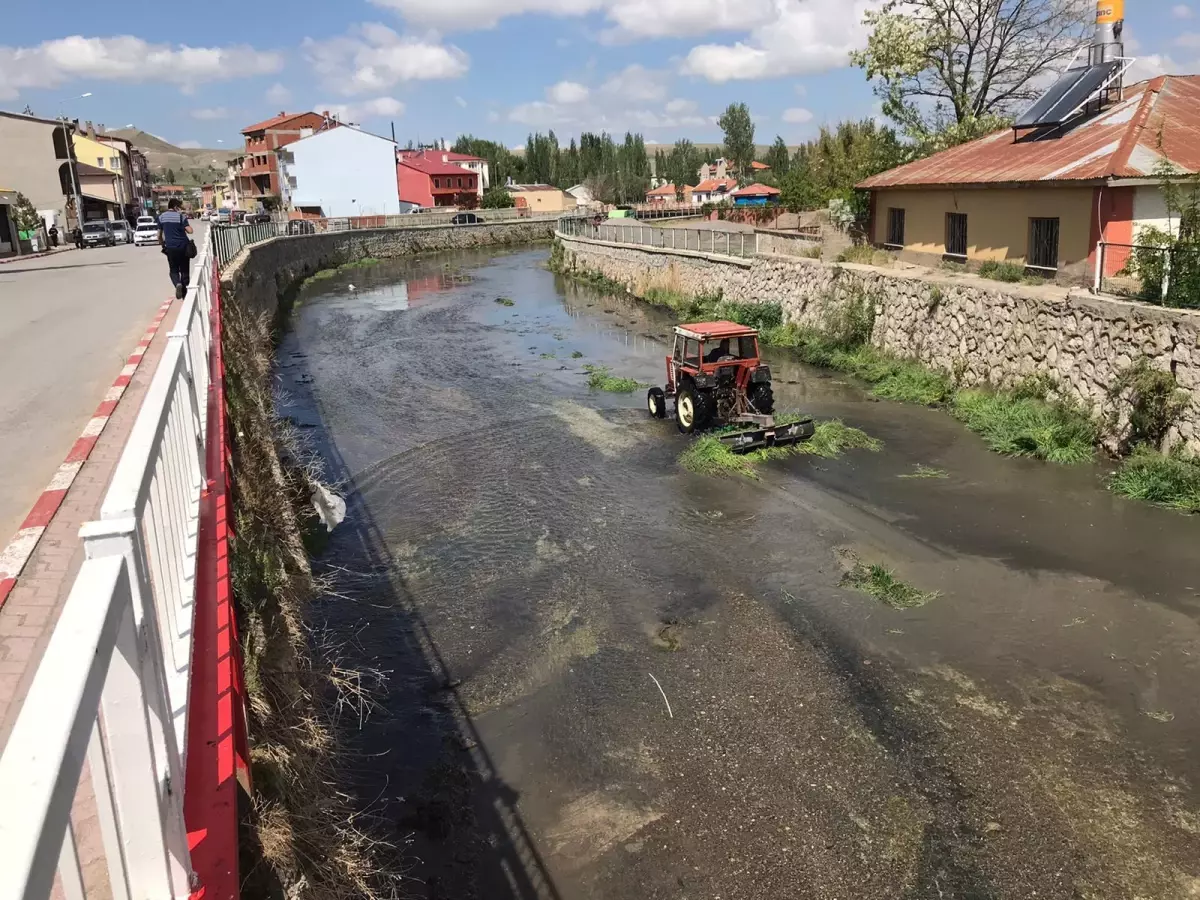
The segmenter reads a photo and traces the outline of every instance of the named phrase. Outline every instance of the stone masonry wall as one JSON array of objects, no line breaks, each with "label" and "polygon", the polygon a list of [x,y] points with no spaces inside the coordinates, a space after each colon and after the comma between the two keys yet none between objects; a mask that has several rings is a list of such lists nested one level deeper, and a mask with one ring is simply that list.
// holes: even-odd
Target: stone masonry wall
[{"label": "stone masonry wall", "polygon": [[720,293],[737,302],[777,302],[783,306],[785,321],[819,328],[830,310],[850,290],[866,290],[874,300],[875,320],[872,342],[879,349],[955,375],[964,386],[988,383],[1004,388],[1038,372],[1051,376],[1065,394],[1088,407],[1100,422],[1112,407],[1107,394],[1119,375],[1138,359],[1147,357],[1155,367],[1171,372],[1193,398],[1170,440],[1183,440],[1190,450],[1200,451],[1200,313],[1110,299],[1060,287],[999,284],[972,276],[918,270],[890,270],[855,264],[833,264],[802,258],[766,255],[747,260],[612,245],[575,238],[562,238],[565,266],[603,274],[641,297],[652,286],[694,295]]},{"label": "stone masonry wall", "polygon": [[277,311],[279,298],[303,278],[318,270],[364,257],[393,258],[417,253],[491,246],[522,244],[549,239],[554,234],[554,219],[461,226],[430,226],[378,229],[280,237],[251,246],[233,259],[222,274],[222,290],[249,308],[272,315]]}]

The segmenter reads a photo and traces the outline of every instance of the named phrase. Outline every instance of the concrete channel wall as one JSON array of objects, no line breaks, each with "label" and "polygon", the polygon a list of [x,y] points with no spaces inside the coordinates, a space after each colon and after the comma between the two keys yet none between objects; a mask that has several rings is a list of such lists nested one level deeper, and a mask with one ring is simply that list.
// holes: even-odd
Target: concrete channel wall
[{"label": "concrete channel wall", "polygon": [[1200,313],[1149,306],[1057,287],[1001,284],[972,276],[917,270],[895,270],[770,254],[744,259],[622,246],[560,235],[566,267],[598,273],[623,284],[639,297],[654,287],[695,295],[720,293],[737,302],[776,302],[783,306],[785,321],[819,328],[835,304],[855,289],[868,291],[876,312],[872,343],[884,351],[954,374],[964,386],[986,383],[1008,387],[1037,372],[1051,376],[1065,394],[1085,405],[1101,423],[1113,406],[1108,393],[1120,374],[1144,356],[1157,368],[1170,371],[1193,398],[1170,439],[1184,441],[1191,450],[1200,450]]},{"label": "concrete channel wall", "polygon": [[554,219],[543,219],[480,225],[385,228],[274,238],[248,247],[232,260],[221,275],[223,292],[247,308],[275,315],[280,298],[301,279],[321,269],[367,257],[394,258],[418,253],[491,246],[523,244],[549,239],[554,235]]}]

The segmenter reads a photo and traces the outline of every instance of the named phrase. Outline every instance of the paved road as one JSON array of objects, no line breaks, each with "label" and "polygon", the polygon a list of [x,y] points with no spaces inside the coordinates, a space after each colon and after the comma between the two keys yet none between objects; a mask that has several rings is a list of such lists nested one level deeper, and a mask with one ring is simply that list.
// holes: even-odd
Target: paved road
[{"label": "paved road", "polygon": [[24,262],[15,261],[0,267],[0,548],[12,536],[104,395],[163,300],[172,295],[165,259],[154,247],[123,246],[64,252]]}]

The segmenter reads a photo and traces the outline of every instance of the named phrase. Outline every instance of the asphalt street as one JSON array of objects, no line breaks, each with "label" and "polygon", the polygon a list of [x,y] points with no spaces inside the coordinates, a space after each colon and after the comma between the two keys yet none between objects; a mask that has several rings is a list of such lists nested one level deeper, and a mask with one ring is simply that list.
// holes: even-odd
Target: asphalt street
[{"label": "asphalt street", "polygon": [[[0,266],[0,489],[0,547],[14,533],[95,410],[163,300],[172,295],[166,261],[157,247],[122,246],[66,251],[26,261],[15,260]],[[196,240],[203,236],[198,226]]]}]

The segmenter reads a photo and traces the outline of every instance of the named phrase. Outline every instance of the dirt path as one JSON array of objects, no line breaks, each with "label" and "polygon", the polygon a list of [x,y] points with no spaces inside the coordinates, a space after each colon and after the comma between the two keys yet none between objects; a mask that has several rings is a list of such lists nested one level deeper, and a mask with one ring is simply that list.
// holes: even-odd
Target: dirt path
[{"label": "dirt path", "polygon": [[[940,412],[868,401],[857,388],[781,359],[772,360],[780,405],[843,418],[885,441],[883,452],[771,463],[757,482],[690,475],[675,463],[686,441],[642,411],[642,396],[589,393],[580,366],[592,361],[647,382],[660,379],[666,319],[642,305],[560,282],[540,267],[545,251],[437,257],[356,272],[305,296],[279,355],[289,414],[310,430],[335,474],[351,485],[350,514],[323,559],[343,588],[315,617],[345,645],[348,658],[386,672],[380,707],[357,733],[361,797],[392,826],[418,896],[454,898],[1188,898],[1200,896],[1196,680],[1199,523],[1117,499],[1102,491],[1097,469],[1067,470],[997,458]],[[894,568],[906,581],[941,595],[921,609],[893,610],[841,585],[847,553]],[[907,478],[919,464],[944,470],[946,478]]]}]

